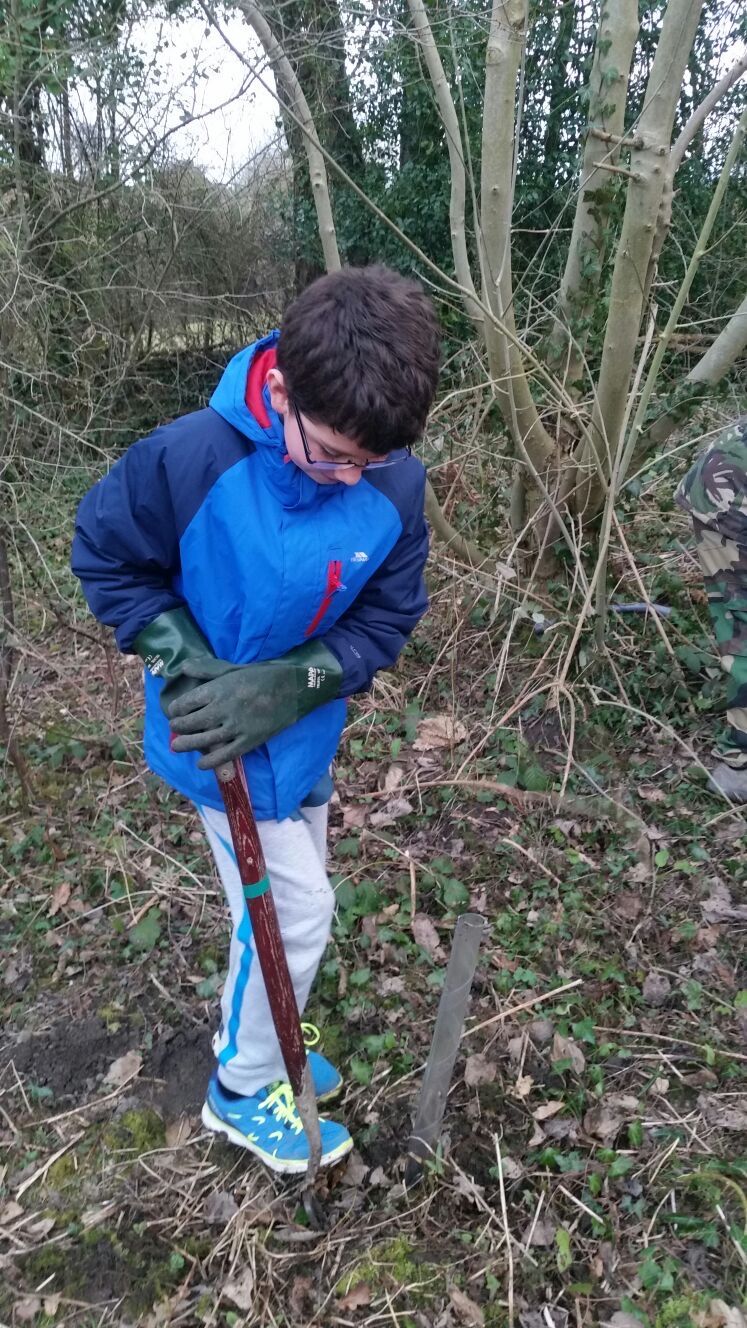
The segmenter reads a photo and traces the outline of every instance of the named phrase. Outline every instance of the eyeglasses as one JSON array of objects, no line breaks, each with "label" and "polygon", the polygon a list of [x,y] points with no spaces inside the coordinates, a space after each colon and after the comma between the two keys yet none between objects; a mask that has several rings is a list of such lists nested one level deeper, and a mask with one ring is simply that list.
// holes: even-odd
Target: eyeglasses
[{"label": "eyeglasses", "polygon": [[403,449],[404,454],[396,457],[378,461],[360,463],[350,460],[332,461],[318,460],[312,456],[298,407],[292,401],[292,407],[298,427],[305,456],[307,463],[325,471],[335,471],[341,469],[355,468],[361,470],[381,468],[399,464],[413,453],[409,446]]}]

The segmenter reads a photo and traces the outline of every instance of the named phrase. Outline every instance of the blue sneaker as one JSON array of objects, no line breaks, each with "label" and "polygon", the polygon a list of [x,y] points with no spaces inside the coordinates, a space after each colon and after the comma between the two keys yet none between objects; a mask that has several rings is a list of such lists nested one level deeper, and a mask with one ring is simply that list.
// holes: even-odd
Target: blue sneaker
[{"label": "blue sneaker", "polygon": [[315,1090],[316,1097],[319,1102],[327,1102],[338,1095],[343,1085],[343,1079],[338,1070],[324,1057],[319,1053],[310,1049],[319,1043],[321,1036],[319,1029],[314,1025],[308,1022],[302,1022],[301,1026]]},{"label": "blue sneaker", "polygon": [[335,1098],[339,1093],[343,1084],[342,1075],[322,1054],[308,1050],[307,1055],[311,1071],[317,1101],[323,1103]]},{"label": "blue sneaker", "polygon": [[[309,1150],[301,1121],[296,1109],[290,1084],[277,1081],[249,1097],[230,1098],[225,1095],[215,1071],[211,1078],[201,1116],[203,1124],[208,1130],[225,1136],[229,1141],[254,1153],[275,1173],[300,1174],[307,1170]],[[334,1165],[351,1150],[353,1142],[345,1126],[326,1119],[320,1119],[322,1147],[321,1166]]]},{"label": "blue sneaker", "polygon": [[[317,1100],[322,1103],[330,1101],[338,1095],[343,1085],[343,1078],[337,1069],[324,1057],[318,1052],[310,1050],[320,1042],[321,1037],[320,1030],[314,1025],[308,1022],[302,1022],[301,1026],[305,1045],[310,1066]],[[219,1055],[223,1030],[222,1024],[211,1041],[215,1055]]]}]

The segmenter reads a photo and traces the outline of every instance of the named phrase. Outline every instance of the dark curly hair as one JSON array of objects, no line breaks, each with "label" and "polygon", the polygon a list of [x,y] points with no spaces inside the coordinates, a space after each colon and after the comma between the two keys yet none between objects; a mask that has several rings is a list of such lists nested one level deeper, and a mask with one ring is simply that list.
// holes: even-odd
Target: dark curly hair
[{"label": "dark curly hair", "polygon": [[305,416],[352,438],[360,447],[377,455],[414,443],[422,433],[437,386],[440,354],[440,329],[434,306],[420,284],[380,264],[332,272],[314,281],[289,305],[283,320],[277,351],[277,363],[292,401]]}]

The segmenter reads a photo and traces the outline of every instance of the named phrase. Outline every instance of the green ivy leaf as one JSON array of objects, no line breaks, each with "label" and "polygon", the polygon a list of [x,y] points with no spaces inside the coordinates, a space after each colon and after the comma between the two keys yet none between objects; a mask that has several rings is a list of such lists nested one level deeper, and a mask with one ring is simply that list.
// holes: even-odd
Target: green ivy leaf
[{"label": "green ivy leaf", "polygon": [[353,1057],[350,1063],[350,1069],[353,1079],[364,1086],[369,1084],[373,1073],[373,1067],[362,1059]]},{"label": "green ivy leaf", "polygon": [[456,910],[463,906],[467,905],[469,901],[469,892],[462,882],[454,878],[448,878],[443,882],[442,893],[442,899],[444,904],[451,910]]},{"label": "green ivy leaf", "polygon": [[349,837],[339,841],[335,846],[334,852],[336,857],[347,857],[358,858],[360,851],[360,842],[358,837]]},{"label": "green ivy leaf", "polygon": [[547,790],[551,787],[552,781],[544,771],[537,765],[531,765],[520,770],[519,777],[519,783],[526,791],[543,792]]},{"label": "green ivy leaf", "polygon": [[223,981],[223,974],[216,972],[210,976],[200,981],[196,986],[195,991],[198,996],[205,998],[211,998],[216,995]]},{"label": "green ivy leaf", "polygon": [[591,1045],[596,1045],[596,1036],[592,1019],[587,1017],[572,1024],[572,1031],[575,1038]]},{"label": "green ivy leaf", "polygon": [[658,1287],[661,1279],[661,1271],[658,1265],[653,1259],[646,1258],[639,1268],[639,1275],[642,1287],[647,1290],[652,1290]]},{"label": "green ivy leaf", "polygon": [[561,1227],[556,1231],[555,1238],[557,1249],[556,1261],[559,1272],[563,1273],[571,1267],[573,1260],[570,1235],[566,1228]]},{"label": "green ivy leaf", "polygon": [[355,900],[355,888],[353,882],[349,879],[345,879],[335,885],[335,895],[338,908],[344,912],[351,908]]},{"label": "green ivy leaf", "polygon": [[359,987],[364,985],[369,981],[371,974],[371,968],[366,966],[356,970],[350,975],[349,981],[351,986]]},{"label": "green ivy leaf", "polygon": [[641,1120],[634,1120],[628,1126],[628,1139],[631,1147],[638,1148],[643,1144],[643,1128]]},{"label": "green ivy leaf", "polygon": [[138,950],[149,951],[153,949],[161,935],[161,914],[159,908],[152,908],[146,915],[128,934],[129,943]]}]

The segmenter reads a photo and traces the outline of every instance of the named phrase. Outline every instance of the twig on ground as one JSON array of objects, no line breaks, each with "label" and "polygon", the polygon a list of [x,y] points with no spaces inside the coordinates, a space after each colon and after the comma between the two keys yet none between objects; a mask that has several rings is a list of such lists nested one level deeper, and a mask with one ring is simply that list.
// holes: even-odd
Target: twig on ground
[{"label": "twig on ground", "polygon": [[732,1232],[730,1225],[724,1212],[720,1204],[716,1204],[716,1211],[733,1245],[742,1264],[747,1268],[747,1254]]},{"label": "twig on ground", "polygon": [[543,1190],[539,1197],[532,1221],[525,1237],[523,1245],[524,1251],[528,1252],[532,1239],[546,1195]]},{"label": "twig on ground", "polygon": [[561,986],[515,1005],[466,1030],[463,1034],[463,1039],[497,1022],[501,1022],[511,1018],[516,1014],[526,1009],[531,1008],[545,1001],[553,999],[567,991],[582,985],[584,979],[578,978]]},{"label": "twig on ground", "polygon": [[[547,809],[556,814],[563,812],[588,819],[604,819],[623,824],[627,821],[638,832],[646,831],[646,823],[632,810],[615,801],[602,790],[600,796],[588,799],[565,794],[544,793],[520,790],[511,785],[488,779],[468,779],[456,777],[437,780],[417,781],[417,791],[438,787],[463,788],[495,793],[524,812]],[[372,790],[366,797],[378,799],[391,797],[391,793],[383,790]],[[404,780],[397,792],[404,791],[410,787]]]},{"label": "twig on ground", "polygon": [[39,1126],[45,1126],[85,1112],[94,1110],[118,1096],[140,1073],[139,1069],[132,1074],[120,1085],[110,1093],[80,1106],[34,1123]]},{"label": "twig on ground", "polygon": [[502,837],[499,842],[514,849],[529,860],[535,868],[543,872],[555,883],[561,887],[562,881],[543,863],[530,851],[516,841],[508,837]]},{"label": "twig on ground", "polygon": [[62,1146],[30,1177],[25,1180],[19,1187],[16,1193],[16,1202],[33,1185],[39,1180],[44,1178],[52,1165],[57,1161],[84,1136],[85,1131],[81,1131]]},{"label": "twig on ground", "polygon": [[493,1135],[498,1165],[498,1173],[501,1213],[506,1240],[507,1266],[507,1291],[508,1305],[507,1309],[509,1328],[512,1328],[514,1320],[514,1267],[511,1234],[508,1220],[500,1141],[497,1133]]},{"label": "twig on ground", "polygon": [[614,1028],[603,1026],[595,1026],[595,1030],[600,1032],[665,1041],[672,1044],[686,1046],[696,1049],[708,1055],[714,1054],[728,1058],[747,1062],[747,1055],[724,1048],[711,1046],[689,1040],[685,1038],[645,1031],[638,1029]]}]

